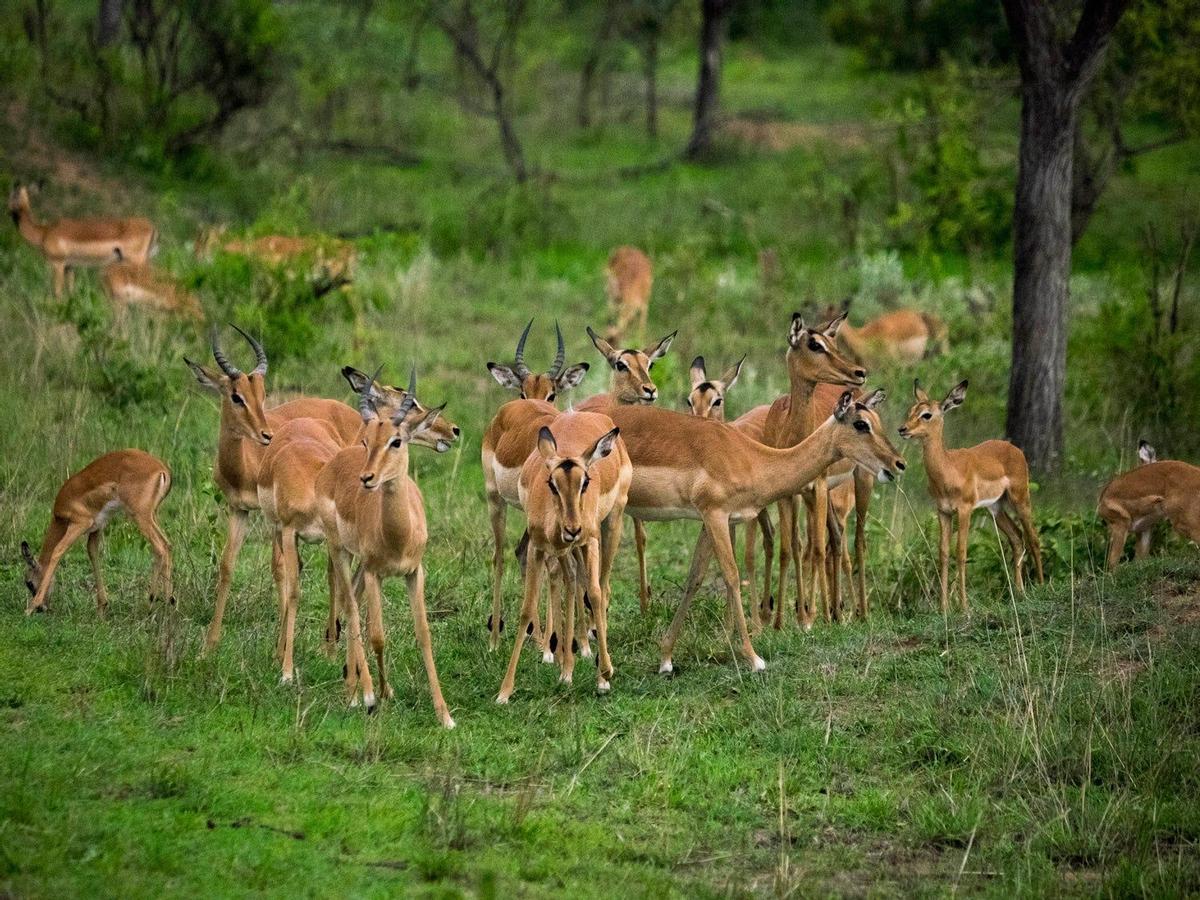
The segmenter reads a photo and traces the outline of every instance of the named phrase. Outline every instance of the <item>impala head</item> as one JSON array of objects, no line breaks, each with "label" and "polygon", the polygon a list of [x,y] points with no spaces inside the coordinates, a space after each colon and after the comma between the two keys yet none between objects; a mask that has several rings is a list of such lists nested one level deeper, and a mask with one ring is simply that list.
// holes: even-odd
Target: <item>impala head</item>
[{"label": "impala head", "polygon": [[[26,541],[22,541],[20,547],[25,569],[23,577],[25,585],[31,596],[35,595],[41,583],[43,571],[41,564],[32,552],[31,547]],[[47,603],[49,600],[49,594],[47,594]]]},{"label": "impala head", "polygon": [[417,440],[435,426],[445,405],[418,411],[415,394],[416,386],[415,366],[411,374],[405,398],[394,413],[380,415],[368,390],[360,395],[360,410],[364,423],[361,441],[367,452],[360,478],[364,490],[374,490],[406,474],[408,466],[408,444]]},{"label": "impala head", "polygon": [[581,457],[559,457],[556,441],[550,429],[544,426],[539,431],[537,448],[546,469],[548,488],[552,497],[561,539],[564,544],[572,544],[581,539],[584,524],[583,499],[590,486],[589,470],[593,465],[611,454],[619,434],[619,429],[615,428],[601,436]]},{"label": "impala head", "polygon": [[532,318],[525,328],[517,344],[513,366],[507,366],[491,362],[486,363],[488,370],[501,386],[517,391],[522,399],[543,400],[553,403],[558,395],[579,385],[591,366],[585,362],[564,368],[565,352],[563,337],[557,321],[555,325],[557,342],[557,352],[553,363],[548,371],[543,374],[530,372],[524,360],[524,347],[533,322]]},{"label": "impala head", "polygon": [[884,390],[879,389],[855,399],[850,391],[843,392],[832,417],[843,427],[837,429],[837,446],[842,456],[875,475],[879,481],[888,482],[896,479],[907,468],[903,458],[887,436],[881,420],[875,409],[885,398]]},{"label": "impala head", "polygon": [[698,355],[693,361],[690,368],[691,390],[685,400],[692,414],[698,417],[721,421],[725,421],[725,394],[736,383],[746,356],[735,365],[724,372],[719,379],[709,380],[706,372],[704,358]]},{"label": "impala head", "polygon": [[1153,463],[1157,461],[1157,454],[1155,448],[1143,439],[1139,441],[1138,450],[1138,456],[1139,460],[1143,465]]},{"label": "impala head", "polygon": [[256,366],[247,374],[233,366],[219,344],[217,330],[214,325],[211,336],[212,354],[220,369],[220,375],[185,357],[185,361],[201,386],[216,393],[222,398],[222,422],[232,423],[239,436],[267,446],[273,435],[265,413],[265,381],[268,365],[266,352],[258,341],[234,325],[234,329],[245,338],[255,353]]},{"label": "impala head", "polygon": [[615,401],[621,404],[651,404],[657,399],[658,390],[651,378],[650,371],[656,361],[667,353],[677,333],[673,332],[645,350],[631,349],[618,350],[588,326],[587,332],[595,347],[605,358],[614,372],[612,394]]},{"label": "impala head", "polygon": [[[365,391],[369,391],[371,401],[376,411],[383,417],[395,415],[409,395],[407,391],[396,386],[385,385],[351,366],[344,366],[341,372],[360,399]],[[461,435],[460,428],[444,416],[438,416],[429,428],[423,430],[412,438],[413,444],[430,448],[439,453],[448,451]],[[413,410],[414,415],[424,414],[428,410],[416,399]]]},{"label": "impala head", "polygon": [[822,326],[816,327],[807,326],[800,312],[794,312],[788,336],[789,347],[786,357],[790,376],[812,383],[825,383],[839,385],[858,386],[864,383],[867,374],[865,369],[844,355],[837,347],[837,334],[846,318],[845,312],[839,314]]},{"label": "impala head", "polygon": [[945,412],[962,405],[969,382],[965,379],[954,387],[940,403],[932,400],[920,385],[919,379],[914,379],[914,405],[909,409],[906,421],[899,429],[900,435],[906,439],[924,440],[931,434],[941,429]]},{"label": "impala head", "polygon": [[14,223],[18,223],[22,214],[29,211],[30,207],[29,193],[27,187],[19,183],[14,185],[10,192],[8,203],[8,208]]}]

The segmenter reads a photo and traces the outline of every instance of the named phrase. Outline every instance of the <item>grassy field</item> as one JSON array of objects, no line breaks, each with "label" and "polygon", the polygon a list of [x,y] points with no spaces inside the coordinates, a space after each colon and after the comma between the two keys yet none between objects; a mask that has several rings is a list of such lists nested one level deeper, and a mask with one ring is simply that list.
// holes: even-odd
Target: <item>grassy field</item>
[{"label": "grassy field", "polygon": [[[381,76],[376,95],[350,95],[335,127],[415,149],[410,167],[289,146],[281,126],[303,133],[306,91],[359,83],[395,41],[383,12],[330,72],[309,68],[188,172],[84,154],[15,85],[5,97],[8,120],[31,123],[0,134],[0,170],[48,182],[34,204],[46,216],[101,210],[152,215],[164,234],[160,262],[197,292],[214,321],[233,321],[264,335],[274,396],[349,396],[337,369],[385,364],[392,382],[417,363],[423,399],[447,406],[464,437],[447,455],[411,454],[430,518],[427,597],[441,682],[459,728],[436,728],[400,582],[388,583],[385,615],[396,698],[371,719],[344,705],[339,662],[318,652],[326,602],[323,550],[306,547],[295,687],[281,688],[272,657],[276,610],[265,530],[257,519],[239,564],[220,650],[201,659],[225,517],[211,474],[218,410],[195,386],[181,358],[208,359],[205,329],[141,318],[117,325],[89,274],[66,302],[49,297],[47,269],[11,228],[0,234],[0,572],[7,639],[0,654],[0,895],[36,897],[102,895],[613,895],[1185,895],[1200,892],[1200,562],[1194,548],[1166,538],[1153,559],[1102,575],[1103,533],[1093,511],[1099,485],[1130,462],[1146,421],[1130,316],[1146,302],[1138,239],[1146,220],[1174,221],[1200,177],[1195,145],[1163,152],[1117,177],[1079,251],[1074,284],[1066,472],[1033,493],[1051,583],[1014,597],[994,529],[980,522],[971,539],[971,620],[935,614],[935,524],[915,446],[903,481],[877,489],[869,526],[874,613],[869,623],[765,633],[755,642],[769,669],[759,677],[743,669],[723,625],[723,591],[708,582],[676,650],[674,677],[657,675],[657,645],[683,586],[695,523],[649,526],[654,609],[640,616],[632,546],[617,557],[611,643],[616,674],[611,695],[595,696],[587,662],[570,688],[527,654],[511,707],[492,704],[508,654],[486,652],[490,545],[479,460],[481,432],[505,396],[483,365],[508,360],[525,321],[537,317],[526,355],[534,366],[550,362],[555,318],[567,336],[568,360],[593,364],[577,399],[605,388],[607,373],[583,332],[606,321],[600,267],[614,243],[640,243],[657,268],[649,338],[680,329],[672,353],[654,370],[665,406],[682,406],[688,361],[703,353],[712,371],[749,354],[729,412],[737,413],[787,390],[782,358],[790,315],[854,295],[857,317],[900,303],[934,310],[951,325],[952,351],[915,369],[874,372],[870,383],[888,388],[884,422],[900,425],[916,374],[936,393],[970,376],[968,402],[946,424],[953,446],[1001,435],[1008,372],[1007,248],[968,255],[889,247],[873,167],[889,152],[893,107],[921,78],[864,74],[847,53],[821,44],[784,58],[737,45],[730,50],[725,99],[730,116],[779,121],[785,147],[732,142],[712,165],[676,165],[630,180],[616,168],[656,160],[684,140],[694,57],[680,50],[663,58],[663,137],[650,142],[637,131],[634,73],[618,72],[612,117],[589,132],[563,127],[563,112],[522,93],[519,122],[533,161],[558,177],[518,191],[503,181],[491,125]],[[39,540],[61,480],[103,451],[133,444],[163,457],[175,475],[161,518],[175,549],[177,609],[147,608],[149,554],[132,526],[117,520],[108,531],[106,572],[113,605],[108,621],[97,621],[85,553],[73,550],[59,571],[52,615],[25,618],[17,543]],[[296,284],[230,258],[199,262],[187,246],[199,226],[224,220],[245,231],[350,235],[362,260],[353,290],[314,301]],[[352,22],[282,6],[297,48],[347,39]],[[986,154],[1011,166],[1016,102],[1001,95],[985,119]],[[523,62],[523,77],[549,94],[572,90],[549,48]],[[858,237],[843,235],[842,198],[867,170]],[[782,279],[764,284],[755,257],[767,247],[781,251]],[[1196,450],[1194,430],[1179,426],[1164,458]],[[1195,327],[1194,271],[1185,282],[1184,319]],[[519,582],[510,565],[505,594],[514,616]],[[225,345],[244,364],[249,351],[227,330]]]}]

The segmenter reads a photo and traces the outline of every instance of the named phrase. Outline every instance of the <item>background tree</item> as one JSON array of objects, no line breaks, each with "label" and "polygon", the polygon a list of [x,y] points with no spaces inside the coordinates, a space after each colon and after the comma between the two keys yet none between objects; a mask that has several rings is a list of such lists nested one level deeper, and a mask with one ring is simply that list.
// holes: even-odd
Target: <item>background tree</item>
[{"label": "background tree", "polygon": [[701,20],[699,44],[699,71],[695,99],[692,132],[684,151],[684,158],[695,159],[704,155],[710,149],[717,122],[723,49],[729,13],[735,0],[700,0]]}]

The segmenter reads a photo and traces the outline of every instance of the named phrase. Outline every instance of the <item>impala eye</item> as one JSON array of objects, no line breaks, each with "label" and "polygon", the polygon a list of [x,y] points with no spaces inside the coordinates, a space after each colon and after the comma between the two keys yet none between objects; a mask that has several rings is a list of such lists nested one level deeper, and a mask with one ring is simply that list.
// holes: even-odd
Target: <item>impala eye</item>
[{"label": "impala eye", "polygon": [[546,397],[546,402],[553,402],[556,398],[556,394],[552,392]]},{"label": "impala eye", "polygon": [[618,361],[615,366],[616,371],[621,372],[628,372],[628,366],[622,361]]},{"label": "impala eye", "polygon": [[718,397],[713,401],[712,405],[714,408],[719,406],[723,403],[722,398]]},{"label": "impala eye", "polygon": [[585,475],[582,484],[581,489],[581,493],[586,492],[590,483],[590,477]]},{"label": "impala eye", "polygon": [[928,420],[932,418],[932,414],[927,411],[921,414],[920,418],[924,420]]},{"label": "impala eye", "polygon": [[813,352],[821,353],[825,353],[825,347],[817,340],[810,338],[808,345],[808,349]]},{"label": "impala eye", "polygon": [[861,433],[870,433],[870,427],[868,423],[861,419],[854,422],[854,428]]},{"label": "impala eye", "polygon": [[231,401],[236,404],[244,406],[245,404],[244,398],[238,393],[231,393]]},{"label": "impala eye", "polygon": [[402,446],[403,441],[400,437],[395,437],[390,441],[388,445],[390,449],[397,449]]},{"label": "impala eye", "polygon": [[559,492],[551,477],[547,482],[549,488],[551,492],[554,496],[558,496]]}]

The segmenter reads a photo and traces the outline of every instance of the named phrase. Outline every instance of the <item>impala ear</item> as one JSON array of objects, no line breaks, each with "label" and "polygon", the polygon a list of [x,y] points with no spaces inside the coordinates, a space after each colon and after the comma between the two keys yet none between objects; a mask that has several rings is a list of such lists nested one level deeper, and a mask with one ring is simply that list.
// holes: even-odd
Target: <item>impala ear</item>
[{"label": "impala ear", "polygon": [[548,427],[544,426],[539,429],[537,448],[544,461],[549,462],[557,457],[557,447],[555,439]]},{"label": "impala ear", "polygon": [[[347,381],[355,394],[360,395],[370,386],[373,386],[369,377],[364,373],[351,366],[347,365],[341,369],[341,373]],[[371,393],[377,393],[373,389]]]},{"label": "impala ear", "polygon": [[601,337],[588,325],[586,331],[594,346],[611,364],[619,355],[617,350],[607,341]]},{"label": "impala ear", "polygon": [[825,325],[821,330],[824,335],[831,339],[836,338],[838,332],[845,321],[847,316],[847,312],[843,311]]},{"label": "impala ear", "polygon": [[487,367],[494,379],[503,387],[513,390],[520,391],[522,388],[521,380],[509,366],[488,362]]},{"label": "impala ear", "polygon": [[20,546],[22,557],[30,568],[36,569],[38,565],[36,560],[31,551],[30,546],[27,541],[22,540]]},{"label": "impala ear", "polygon": [[868,410],[872,410],[877,406],[882,403],[886,396],[884,389],[877,389],[864,397],[860,398],[859,405]]},{"label": "impala ear", "polygon": [[854,403],[851,391],[844,391],[839,400],[834,411],[834,416],[837,421],[843,423],[847,421],[849,417]]},{"label": "impala ear", "polygon": [[585,467],[589,468],[594,464],[610,455],[615,447],[615,442],[619,436],[619,428],[614,427],[612,430],[601,436],[585,455]]},{"label": "impala ear", "polygon": [[914,399],[918,402],[925,403],[929,402],[930,399],[927,393],[922,389],[918,378],[914,378]]},{"label": "impala ear", "polygon": [[704,358],[698,355],[692,362],[689,370],[691,387],[694,388],[708,380],[706,372]]},{"label": "impala ear", "polygon": [[800,345],[802,334],[806,329],[802,314],[799,312],[793,312],[788,338],[789,345],[794,348]]},{"label": "impala ear", "polygon": [[583,362],[567,368],[555,379],[555,386],[558,391],[563,391],[571,389],[578,386],[583,380],[586,374],[590,368],[590,364]]},{"label": "impala ear", "polygon": [[965,399],[966,390],[969,382],[965,379],[950,391],[941,404],[943,412],[947,412],[951,409],[961,406]]},{"label": "impala ear", "polygon": [[665,356],[677,334],[677,330],[664,337],[652,348],[647,348],[643,351],[649,359],[651,366],[658,359]]},{"label": "impala ear", "polygon": [[199,384],[206,389],[219,394],[222,390],[221,381],[220,377],[208,370],[203,366],[191,360],[185,356],[184,359],[186,365],[190,368]]},{"label": "impala ear", "polygon": [[746,356],[744,355],[738,363],[722,374],[721,379],[726,391],[732,388],[739,378]]},{"label": "impala ear", "polygon": [[416,434],[430,429],[441,415],[446,405],[445,402],[440,405],[429,409],[426,414],[415,426],[412,433]]},{"label": "impala ear", "polygon": [[1157,454],[1155,448],[1144,439],[1139,441],[1138,450],[1138,458],[1144,464],[1149,464],[1157,461]]}]

